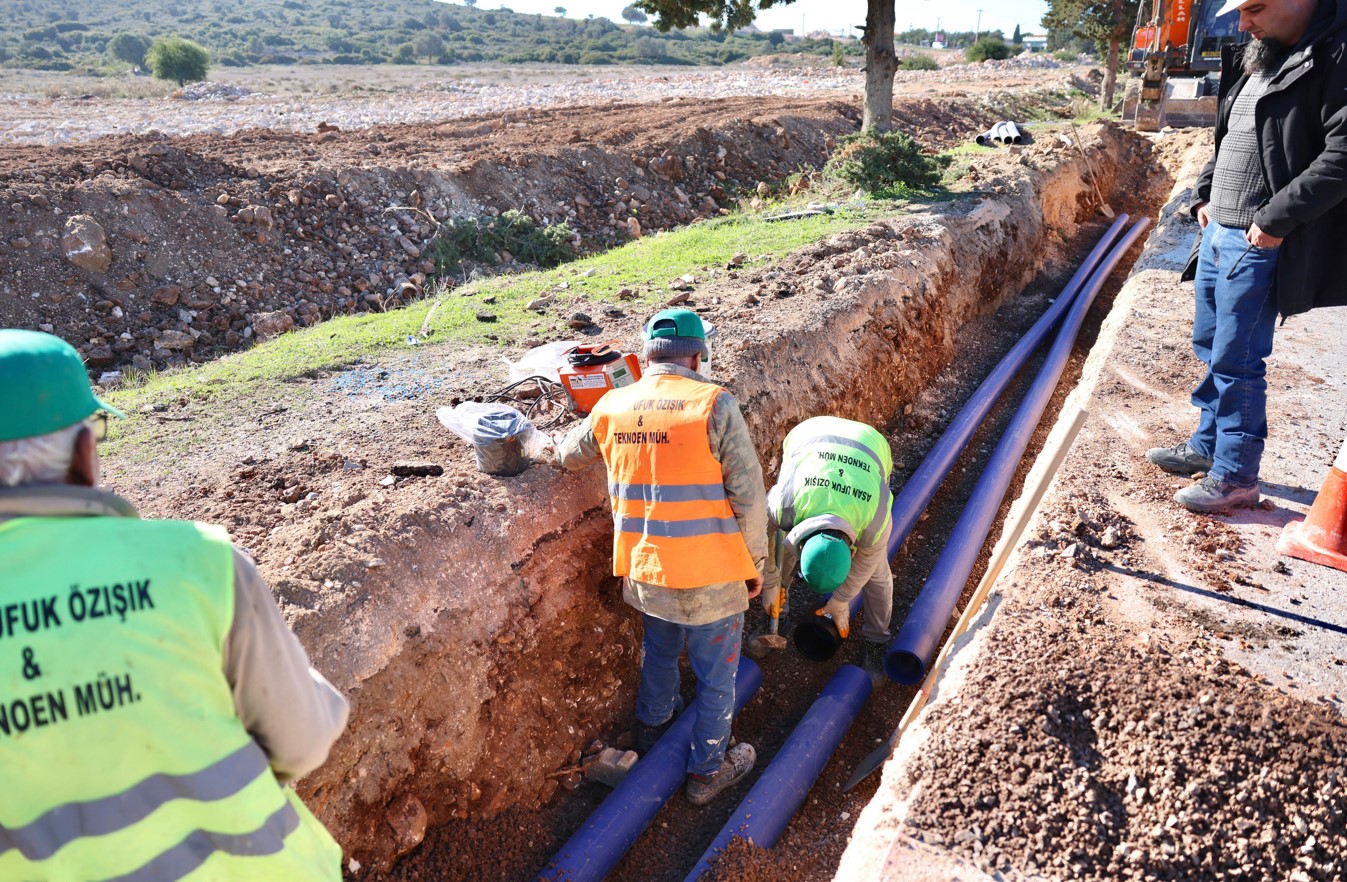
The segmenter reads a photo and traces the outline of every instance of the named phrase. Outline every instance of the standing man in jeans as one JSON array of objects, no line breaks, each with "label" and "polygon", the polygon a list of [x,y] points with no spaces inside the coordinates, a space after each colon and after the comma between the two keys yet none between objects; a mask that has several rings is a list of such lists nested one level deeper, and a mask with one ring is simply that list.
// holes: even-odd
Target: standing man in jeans
[{"label": "standing man in jeans", "polygon": [[1176,494],[1176,500],[1193,511],[1210,512],[1257,504],[1259,467],[1267,432],[1265,360],[1271,352],[1277,314],[1287,318],[1315,307],[1347,304],[1342,255],[1347,208],[1347,0],[1227,0],[1217,15],[1239,11],[1240,29],[1253,35],[1251,42],[1223,49],[1214,157],[1197,179],[1191,209],[1203,229],[1195,280],[1194,353],[1209,369],[1191,397],[1199,412],[1197,431],[1183,444],[1149,450],[1146,458],[1167,471],[1207,476]]},{"label": "standing man in jeans", "polygon": [[683,706],[679,692],[679,656],[685,643],[698,686],[686,792],[689,801],[701,806],[749,772],[757,757],[751,744],[729,746],[744,614],[751,598],[760,594],[767,551],[765,493],[760,464],[735,398],[697,372],[708,352],[701,318],[685,308],[657,313],[645,327],[643,354],[649,367],[638,383],[605,393],[589,416],[563,439],[557,452],[562,465],[575,471],[602,457],[606,465],[615,525],[614,574],[624,577],[624,600],[642,613],[644,632],[643,661],[637,698],[637,750],[644,753],[667,730]]}]

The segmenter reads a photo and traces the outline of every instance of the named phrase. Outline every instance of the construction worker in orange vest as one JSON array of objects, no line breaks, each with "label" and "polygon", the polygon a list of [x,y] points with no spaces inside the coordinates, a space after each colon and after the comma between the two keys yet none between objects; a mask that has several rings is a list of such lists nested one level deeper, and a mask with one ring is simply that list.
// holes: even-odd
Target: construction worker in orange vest
[{"label": "construction worker in orange vest", "polygon": [[693,311],[673,308],[654,315],[644,329],[643,355],[649,365],[638,383],[606,392],[589,416],[559,443],[558,458],[567,469],[580,470],[601,457],[606,465],[615,523],[614,574],[624,578],[624,600],[643,614],[644,654],[637,700],[636,748],[643,753],[667,730],[681,710],[678,660],[685,642],[698,685],[686,791],[689,801],[702,806],[749,772],[757,756],[747,742],[729,746],[744,615],[750,599],[760,593],[767,554],[765,489],[760,465],[740,409],[732,395],[697,372],[708,353],[703,323]]}]

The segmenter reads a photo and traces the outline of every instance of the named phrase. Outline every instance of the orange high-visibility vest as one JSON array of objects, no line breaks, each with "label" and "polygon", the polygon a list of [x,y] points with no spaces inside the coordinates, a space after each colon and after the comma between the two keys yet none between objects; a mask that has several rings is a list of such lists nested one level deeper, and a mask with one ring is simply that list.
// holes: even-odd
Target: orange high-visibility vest
[{"label": "orange high-visibility vest", "polygon": [[710,449],[708,430],[713,404],[722,387],[672,374],[648,375],[631,386],[610,390],[599,401],[591,413],[591,427],[608,470],[609,488],[615,523],[614,574],[646,583],[681,589],[755,578],[758,573],[725,492],[723,468]]}]

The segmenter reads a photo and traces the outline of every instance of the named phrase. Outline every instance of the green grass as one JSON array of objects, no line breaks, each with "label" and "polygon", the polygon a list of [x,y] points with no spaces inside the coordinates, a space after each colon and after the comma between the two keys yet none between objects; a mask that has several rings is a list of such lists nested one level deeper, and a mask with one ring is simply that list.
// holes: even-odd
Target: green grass
[{"label": "green grass", "polygon": [[[629,312],[650,311],[669,297],[668,282],[688,272],[703,280],[709,267],[723,267],[736,252],[746,252],[752,260],[777,257],[837,231],[865,226],[871,217],[866,211],[841,209],[832,214],[772,223],[755,214],[730,216],[639,239],[614,250],[548,271],[492,277],[389,312],[340,317],[278,338],[200,366],[140,376],[110,396],[111,403],[134,416],[119,428],[119,435],[134,428],[135,414],[150,405],[182,399],[203,403],[219,400],[279,400],[281,384],[343,367],[390,350],[407,351],[409,335],[429,345],[446,343],[508,345],[524,340],[532,329],[563,329],[572,309],[552,306],[543,315],[525,308],[530,301],[549,292],[568,302],[621,304]],[[618,301],[616,292],[625,287],[637,293],[630,301]],[[498,319],[490,323],[477,320],[478,311],[492,312]]]}]

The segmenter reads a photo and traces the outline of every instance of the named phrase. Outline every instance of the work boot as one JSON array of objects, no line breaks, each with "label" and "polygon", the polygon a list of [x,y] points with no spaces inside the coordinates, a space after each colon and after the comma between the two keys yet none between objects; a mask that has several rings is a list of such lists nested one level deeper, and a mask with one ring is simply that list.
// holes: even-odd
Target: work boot
[{"label": "work boot", "polygon": [[859,656],[859,666],[869,674],[873,680],[887,677],[884,663],[887,652],[887,643],[865,639],[862,644]]},{"label": "work boot", "polygon": [[1233,507],[1257,505],[1260,498],[1258,485],[1245,488],[1235,486],[1208,474],[1200,481],[1182,489],[1175,494],[1175,500],[1192,511],[1203,513],[1223,512]]},{"label": "work boot", "polygon": [[650,750],[673,724],[684,709],[685,705],[681,695],[675,697],[674,709],[667,720],[657,725],[649,725],[642,722],[638,719],[633,729],[634,747],[637,753],[643,755]]},{"label": "work boot", "polygon": [[1182,474],[1190,474],[1209,471],[1214,463],[1211,459],[1200,456],[1189,447],[1186,441],[1176,446],[1151,448],[1146,452],[1146,458],[1153,464],[1167,471]]},{"label": "work boot", "polygon": [[751,744],[739,743],[728,749],[718,770],[709,776],[690,774],[685,791],[687,799],[694,805],[701,806],[708,803],[723,791],[746,775],[754,766],[756,759],[756,752]]}]

